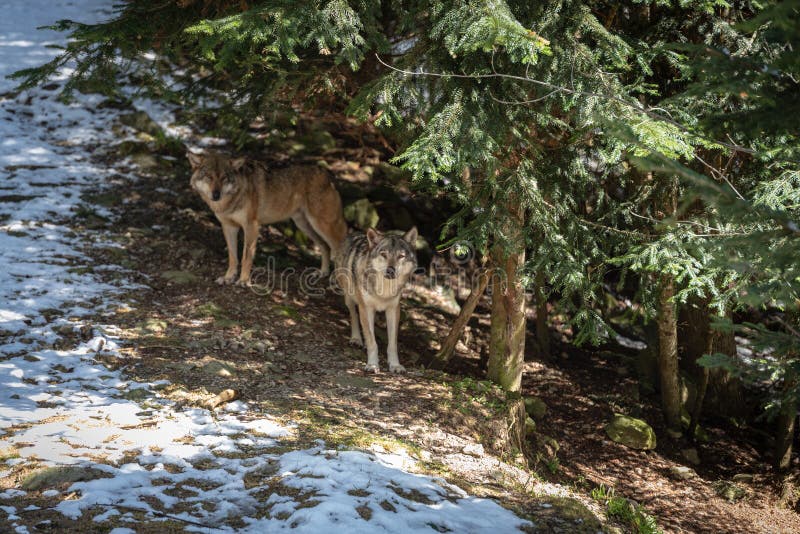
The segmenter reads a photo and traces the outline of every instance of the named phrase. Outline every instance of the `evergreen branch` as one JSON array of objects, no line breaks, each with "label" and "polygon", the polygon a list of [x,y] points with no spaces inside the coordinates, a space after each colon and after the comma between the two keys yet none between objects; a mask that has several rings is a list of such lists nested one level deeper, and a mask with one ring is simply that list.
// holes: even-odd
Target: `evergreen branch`
[{"label": "evergreen branch", "polygon": [[711,139],[692,131],[681,123],[656,112],[651,108],[633,103],[617,96],[570,88],[529,77],[495,72],[488,74],[462,74],[429,72],[420,70],[416,72],[398,68],[383,61],[379,54],[375,53],[377,60],[384,66],[396,72],[406,75],[424,77],[471,79],[479,79],[496,78],[513,80],[536,84],[554,90],[551,94],[562,93],[590,98],[596,98],[618,103],[645,115],[657,121],[665,123],[677,128],[682,132],[704,141],[727,148],[733,151],[757,156],[758,151],[737,144]]},{"label": "evergreen branch", "polygon": [[[726,174],[708,163],[700,156],[697,153],[693,156],[712,172],[727,183],[735,194],[740,200],[747,200],[741,194],[734,186],[728,178]],[[725,168],[729,166],[733,159],[733,155],[732,154]]]},{"label": "evergreen branch", "polygon": [[633,211],[629,211],[630,214],[641,219],[658,224],[671,224],[669,223],[690,227],[699,227],[710,233],[704,234],[690,234],[695,237],[720,237],[743,236],[748,236],[752,233],[746,232],[729,232],[719,228],[712,227],[696,221],[689,221],[679,220],[671,221],[664,219],[659,219],[639,214]]}]

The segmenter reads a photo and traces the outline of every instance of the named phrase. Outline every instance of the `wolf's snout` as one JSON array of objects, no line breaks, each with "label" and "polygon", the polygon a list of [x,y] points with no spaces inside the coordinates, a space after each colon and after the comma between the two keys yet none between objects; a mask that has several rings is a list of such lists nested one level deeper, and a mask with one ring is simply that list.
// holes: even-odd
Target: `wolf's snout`
[{"label": "wolf's snout", "polygon": [[395,267],[391,266],[390,266],[386,268],[385,275],[386,278],[393,279],[396,277],[396,271]]},{"label": "wolf's snout", "polygon": [[217,201],[220,199],[221,195],[221,194],[220,190],[216,189],[212,191],[212,200]]}]

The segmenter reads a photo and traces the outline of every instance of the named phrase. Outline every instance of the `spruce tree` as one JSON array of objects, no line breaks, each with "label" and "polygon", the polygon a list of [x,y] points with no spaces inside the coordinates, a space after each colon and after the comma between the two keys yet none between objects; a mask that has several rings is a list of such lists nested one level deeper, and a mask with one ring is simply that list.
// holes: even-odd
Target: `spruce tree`
[{"label": "spruce tree", "polygon": [[[568,316],[574,343],[601,342],[614,333],[604,316],[604,283],[638,277],[636,299],[645,316],[659,321],[662,402],[668,427],[680,429],[676,309],[692,298],[703,299],[714,313],[726,315],[734,304],[796,308],[796,190],[796,128],[789,118],[797,108],[796,71],[796,2],[776,3],[759,15],[749,3],[735,8],[716,0],[648,3],[569,1],[346,2],[342,0],[320,1],[145,0],[121,4],[114,20],[90,26],[64,20],[55,26],[72,31],[73,39],[62,56],[40,68],[20,72],[26,84],[40,83],[71,59],[78,63],[68,89],[93,89],[115,94],[114,81],[131,74],[151,95],[174,99],[201,113],[209,98],[222,105],[214,111],[239,146],[251,142],[244,127],[254,118],[268,119],[275,111],[324,108],[374,122],[398,145],[395,162],[409,170],[419,191],[447,195],[459,208],[442,231],[443,244],[466,239],[490,259],[492,300],[489,376],[510,392],[519,391],[526,336],[525,291],[534,291],[537,304],[537,347],[544,353],[549,342],[545,315],[548,299]],[[786,326],[753,325],[746,327],[773,345],[791,347],[797,314],[781,316]],[[797,398],[789,348],[778,366],[786,398]],[[184,68],[180,86],[171,85],[168,64]],[[766,253],[765,242],[781,249]],[[753,32],[768,22],[768,32]],[[156,51],[154,61],[141,54]]]}]

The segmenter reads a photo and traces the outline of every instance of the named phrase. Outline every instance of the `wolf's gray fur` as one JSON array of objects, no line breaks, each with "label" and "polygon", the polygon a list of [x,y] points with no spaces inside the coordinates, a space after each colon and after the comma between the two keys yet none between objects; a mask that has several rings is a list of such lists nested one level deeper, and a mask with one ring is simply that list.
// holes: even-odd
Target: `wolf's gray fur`
[{"label": "wolf's gray fur", "polygon": [[417,237],[417,229],[413,228],[402,235],[391,233],[383,234],[371,229],[364,233],[356,233],[348,235],[335,260],[335,276],[337,282],[344,292],[344,298],[350,314],[351,330],[350,342],[363,347],[361,332],[363,330],[367,353],[366,371],[379,371],[378,351],[374,328],[375,311],[384,311],[386,315],[388,342],[387,354],[390,372],[401,372],[406,369],[398,362],[397,337],[400,315],[400,298],[402,291],[417,265],[414,247]]}]

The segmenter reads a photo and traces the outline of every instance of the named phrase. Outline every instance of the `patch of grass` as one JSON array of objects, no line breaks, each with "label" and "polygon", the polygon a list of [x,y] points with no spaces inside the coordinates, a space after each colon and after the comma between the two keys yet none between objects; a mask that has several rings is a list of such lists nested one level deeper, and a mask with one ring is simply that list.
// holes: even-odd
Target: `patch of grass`
[{"label": "patch of grass", "polygon": [[196,307],[195,312],[198,317],[210,317],[214,319],[215,325],[220,328],[227,328],[237,326],[238,322],[232,319],[227,315],[222,307],[213,302],[210,302]]},{"label": "patch of grass", "polygon": [[295,320],[299,318],[299,314],[297,310],[291,306],[285,305],[281,305],[277,307],[277,312],[281,315]]},{"label": "patch of grass", "polygon": [[222,307],[213,302],[210,302],[205,304],[197,306],[195,310],[198,316],[203,317],[211,317],[215,319],[226,319],[228,318],[224,311]]},{"label": "patch of grass", "polygon": [[0,448],[0,463],[10,459],[15,459],[20,457],[18,449],[15,447],[12,446],[8,447]]},{"label": "patch of grass", "polygon": [[428,496],[416,489],[406,490],[398,486],[394,485],[390,485],[389,488],[393,490],[399,496],[408,500],[426,505],[431,505],[435,504],[435,501],[431,500]]},{"label": "patch of grass", "polygon": [[593,499],[605,505],[607,516],[611,519],[619,522],[631,528],[633,532],[640,534],[663,534],[663,532],[658,526],[654,517],[646,513],[641,505],[635,505],[623,497],[616,496],[613,488],[602,485],[592,490],[591,495]]},{"label": "patch of grass", "polygon": [[[499,388],[490,381],[486,380],[477,380],[471,377],[464,377],[466,378],[449,383],[456,397],[465,398],[486,408],[496,414],[503,413],[507,408],[507,400]],[[463,405],[459,407],[459,411],[469,410],[467,406]]]},{"label": "patch of grass", "polygon": [[356,510],[363,520],[367,521],[371,520],[372,515],[372,510],[368,505],[364,504],[356,508]]},{"label": "patch of grass", "polygon": [[559,471],[560,465],[559,459],[556,457],[544,460],[545,465],[551,474],[555,474]]},{"label": "patch of grass", "polygon": [[416,445],[397,439],[377,435],[370,432],[349,422],[345,414],[337,415],[325,410],[314,407],[310,407],[302,412],[303,418],[301,425],[300,435],[308,437],[309,444],[318,439],[322,439],[332,448],[339,446],[355,449],[370,450],[377,445],[390,452],[399,451],[404,451],[409,455],[417,459],[421,458],[421,449]]},{"label": "patch of grass", "polygon": [[381,508],[387,511],[396,512],[397,510],[395,506],[387,500],[383,500],[378,504],[382,507]]}]

